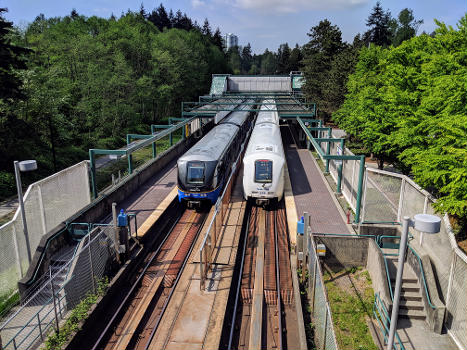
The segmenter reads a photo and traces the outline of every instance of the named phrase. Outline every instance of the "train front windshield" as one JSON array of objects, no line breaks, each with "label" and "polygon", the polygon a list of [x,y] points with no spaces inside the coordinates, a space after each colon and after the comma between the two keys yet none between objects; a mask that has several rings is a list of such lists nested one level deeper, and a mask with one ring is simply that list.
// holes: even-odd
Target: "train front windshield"
[{"label": "train front windshield", "polygon": [[200,162],[189,162],[188,164],[187,179],[187,183],[192,184],[203,184],[204,182],[205,174],[204,176],[205,170],[204,163]]},{"label": "train front windshield", "polygon": [[259,160],[255,161],[255,182],[260,183],[271,183],[272,181],[272,169],[273,165],[272,161],[268,160]]}]

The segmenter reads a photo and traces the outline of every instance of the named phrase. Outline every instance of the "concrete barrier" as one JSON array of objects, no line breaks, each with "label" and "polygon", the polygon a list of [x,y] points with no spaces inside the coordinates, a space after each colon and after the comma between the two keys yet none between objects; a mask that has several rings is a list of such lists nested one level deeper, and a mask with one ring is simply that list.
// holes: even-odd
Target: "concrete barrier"
[{"label": "concrete barrier", "polygon": [[383,301],[387,309],[389,310],[392,304],[387,277],[385,265],[383,256],[381,250],[373,239],[368,239],[368,257],[366,267],[369,273],[372,280],[372,286],[375,294],[379,292],[381,300]]},{"label": "concrete barrier", "polygon": [[408,249],[407,256],[407,261],[414,271],[420,283],[422,299],[427,317],[426,320],[431,331],[440,334],[442,333],[443,324],[446,308],[440,299],[434,274],[429,256],[425,254],[420,257],[422,265],[429,296],[432,304],[434,308],[430,306],[424,287],[421,268],[417,258],[411,249]]}]

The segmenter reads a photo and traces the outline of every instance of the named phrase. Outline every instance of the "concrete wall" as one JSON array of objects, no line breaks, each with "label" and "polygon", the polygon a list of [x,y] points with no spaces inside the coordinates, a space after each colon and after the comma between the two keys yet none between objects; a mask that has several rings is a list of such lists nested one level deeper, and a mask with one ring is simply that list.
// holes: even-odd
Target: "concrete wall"
[{"label": "concrete wall", "polygon": [[441,334],[443,326],[443,324],[446,308],[439,297],[437,286],[430,259],[427,254],[420,256],[426,283],[431,302],[434,308],[430,305],[424,287],[421,268],[417,258],[411,249],[408,249],[407,254],[407,261],[410,265],[416,274],[420,284],[422,298],[427,316],[426,320],[431,331]]},{"label": "concrete wall", "polygon": [[326,247],[326,255],[324,260],[327,265],[339,268],[358,266],[366,266],[367,262],[368,246],[368,238],[346,237],[316,236],[315,234],[315,243],[318,244],[323,243]]},{"label": "concrete wall", "polygon": [[358,225],[355,225],[356,231],[361,235],[373,235],[380,236],[378,235],[393,236],[399,236],[400,234],[400,226],[396,225],[391,225],[371,224],[362,224]]},{"label": "concrete wall", "polygon": [[375,294],[379,292],[381,300],[385,303],[386,308],[389,310],[389,306],[392,305],[386,271],[384,260],[384,258],[380,249],[374,240],[375,239],[368,239],[368,255],[366,267],[369,273],[372,280],[372,286]]}]

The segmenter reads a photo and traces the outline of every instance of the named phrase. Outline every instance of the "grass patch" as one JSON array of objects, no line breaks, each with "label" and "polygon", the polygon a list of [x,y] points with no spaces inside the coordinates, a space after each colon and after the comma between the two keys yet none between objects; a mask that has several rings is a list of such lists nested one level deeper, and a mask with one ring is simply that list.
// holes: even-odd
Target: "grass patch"
[{"label": "grass patch", "polygon": [[338,343],[340,349],[359,349],[378,350],[378,346],[374,342],[366,322],[372,317],[372,311],[374,300],[374,293],[371,287],[371,279],[367,271],[360,268],[342,270],[332,276],[327,272],[324,277],[330,303],[336,336]]},{"label": "grass patch", "polygon": [[75,332],[79,330],[80,322],[84,320],[88,317],[88,313],[90,309],[97,301],[99,297],[105,294],[109,282],[108,278],[104,278],[97,282],[98,287],[96,293],[90,294],[85,298],[72,310],[70,315],[64,324],[59,330],[59,332],[54,332],[50,335],[48,337],[45,342],[45,350],[56,350],[61,348],[71,337]]},{"label": "grass patch", "polygon": [[311,307],[310,303],[308,299],[308,295],[307,291],[308,285],[307,281],[308,279],[308,272],[304,277],[304,279],[302,283],[302,269],[297,269],[299,283],[302,311],[306,336],[307,346],[308,349],[317,349],[314,340],[314,326],[312,322],[311,315]]},{"label": "grass patch", "polygon": [[18,304],[19,304],[20,299],[19,292],[17,291],[11,291],[13,292],[6,293],[0,296],[0,318],[10,311],[12,307]]}]

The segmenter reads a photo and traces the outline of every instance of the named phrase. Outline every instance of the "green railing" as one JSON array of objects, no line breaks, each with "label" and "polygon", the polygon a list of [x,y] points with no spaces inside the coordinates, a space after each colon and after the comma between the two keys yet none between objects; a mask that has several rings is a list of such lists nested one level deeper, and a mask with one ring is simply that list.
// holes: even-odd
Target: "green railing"
[{"label": "green railing", "polygon": [[420,257],[416,251],[412,248],[410,244],[408,244],[408,248],[410,249],[417,259],[420,268],[420,272],[422,279],[425,292],[429,306],[433,309],[436,309],[436,307],[432,304],[428,290],[426,282],[425,275],[422,262]]},{"label": "green railing", "polygon": [[[373,307],[373,313],[379,325],[383,332],[385,342],[387,340],[389,332],[390,318],[387,310],[378,293],[375,293],[375,301]],[[406,350],[399,336],[397,330],[395,334],[396,340],[393,346],[393,350]]]}]

